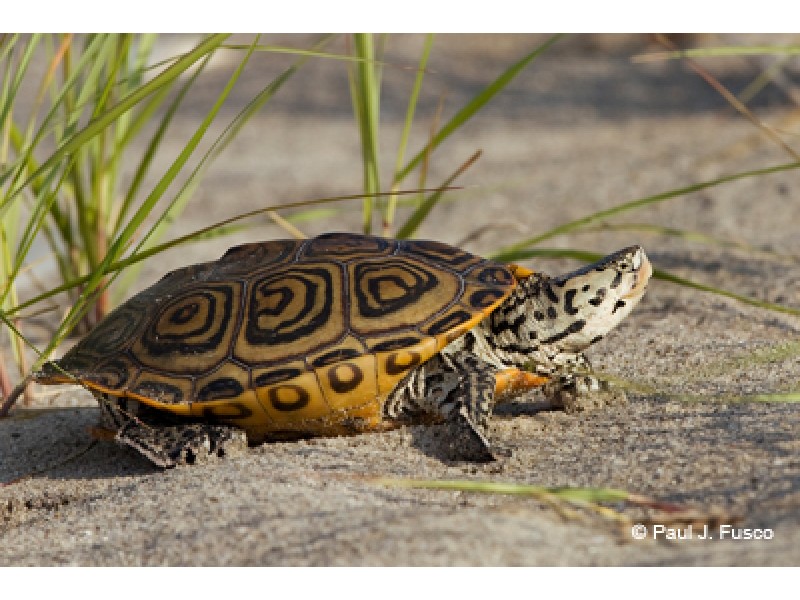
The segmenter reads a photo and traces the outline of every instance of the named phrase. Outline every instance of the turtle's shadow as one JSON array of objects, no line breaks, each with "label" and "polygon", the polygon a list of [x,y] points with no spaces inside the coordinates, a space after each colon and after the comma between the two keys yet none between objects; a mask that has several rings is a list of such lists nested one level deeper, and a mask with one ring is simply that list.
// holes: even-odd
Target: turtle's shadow
[{"label": "turtle's shadow", "polygon": [[100,479],[149,474],[160,470],[138,454],[111,441],[96,441],[91,436],[88,429],[99,422],[99,409],[90,407],[63,409],[23,409],[14,411],[9,417],[0,421],[0,482],[7,483],[30,477],[44,476],[54,479]]},{"label": "turtle's shadow", "polygon": [[563,411],[563,409],[553,405],[550,401],[540,398],[533,400],[529,400],[499,404],[493,409],[493,417],[504,419],[525,416],[535,416],[543,412],[552,412]]},{"label": "turtle's shadow", "polygon": [[[88,430],[99,422],[99,409],[92,407],[55,409],[23,409],[15,411],[9,418],[0,420],[0,483],[8,483],[30,477],[45,476],[52,479],[75,480],[105,479],[152,474],[163,470],[133,450],[113,442],[93,440]],[[443,428],[439,425],[410,426],[413,447],[428,456],[449,464],[444,443]],[[502,419],[530,416],[555,409],[546,401],[526,401],[499,405],[495,408],[493,418]]]},{"label": "turtle's shadow", "polygon": [[49,478],[70,480],[77,479],[105,479],[153,474],[166,470],[154,464],[131,448],[126,447],[111,441],[97,441],[84,439],[88,450],[80,455],[67,460],[48,469],[46,473]]}]

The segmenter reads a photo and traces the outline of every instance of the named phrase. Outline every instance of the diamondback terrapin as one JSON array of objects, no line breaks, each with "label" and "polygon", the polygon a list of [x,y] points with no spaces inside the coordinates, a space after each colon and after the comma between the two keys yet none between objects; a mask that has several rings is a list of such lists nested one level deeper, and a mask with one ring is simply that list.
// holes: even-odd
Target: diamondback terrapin
[{"label": "diamondback terrapin", "polygon": [[484,461],[494,457],[488,437],[488,420],[494,404],[539,386],[552,401],[592,393],[600,388],[582,352],[626,316],[644,293],[652,268],[639,246],[623,249],[589,266],[554,279],[521,267],[498,264],[442,243],[426,241],[398,241],[363,235],[334,233],[303,241],[277,240],[234,247],[218,260],[175,270],[116,309],[60,360],[47,363],[31,377],[43,384],[79,383],[91,390],[99,400],[106,423],[118,441],[133,447],[162,467],[188,463],[262,441],[314,435],[338,435],[379,430],[416,419],[445,421],[445,451],[452,459]]}]

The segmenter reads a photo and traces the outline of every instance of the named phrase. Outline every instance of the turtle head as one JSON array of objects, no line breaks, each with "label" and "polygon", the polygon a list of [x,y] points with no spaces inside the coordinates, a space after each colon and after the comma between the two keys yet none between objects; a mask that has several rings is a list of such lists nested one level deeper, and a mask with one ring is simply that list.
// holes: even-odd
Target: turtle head
[{"label": "turtle head", "polygon": [[551,302],[557,314],[556,321],[560,321],[547,341],[557,346],[560,350],[568,352],[579,352],[600,339],[626,317],[643,296],[652,273],[652,267],[641,246],[632,246],[613,253],[597,262],[561,276],[550,279],[552,293],[541,295],[540,301]]}]

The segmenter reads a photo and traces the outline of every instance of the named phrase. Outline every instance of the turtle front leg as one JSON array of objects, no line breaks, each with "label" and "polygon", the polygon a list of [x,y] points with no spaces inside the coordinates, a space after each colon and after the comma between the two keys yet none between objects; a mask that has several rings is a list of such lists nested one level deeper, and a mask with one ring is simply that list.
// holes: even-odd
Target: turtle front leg
[{"label": "turtle front leg", "polygon": [[426,414],[444,422],[444,452],[453,460],[484,462],[495,460],[495,456],[488,438],[489,419],[494,401],[496,370],[473,355],[463,352],[438,355],[411,373],[392,393],[385,404],[384,411],[387,418],[414,422]]}]

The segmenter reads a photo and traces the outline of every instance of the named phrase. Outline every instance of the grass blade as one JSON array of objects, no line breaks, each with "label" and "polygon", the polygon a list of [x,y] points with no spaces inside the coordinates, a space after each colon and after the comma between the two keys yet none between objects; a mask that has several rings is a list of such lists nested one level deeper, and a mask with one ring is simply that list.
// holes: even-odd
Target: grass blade
[{"label": "grass blade", "polygon": [[[170,103],[159,122],[157,127],[145,149],[135,171],[130,185],[120,206],[115,224],[111,233],[116,233],[121,227],[140,188],[143,183],[172,120],[192,87],[210,59],[210,54],[205,57],[185,83],[181,87],[175,97]],[[149,114],[157,109],[172,86],[164,86],[147,106],[145,112]]]},{"label": "grass blade", "polygon": [[[618,503],[623,502],[636,506],[653,509],[676,516],[688,516],[692,514],[688,506],[663,501],[647,496],[613,488],[571,487],[566,486],[548,487],[525,484],[467,480],[435,480],[388,478],[379,478],[372,481],[378,485],[400,488],[458,491],[531,497],[549,503],[565,502],[581,507],[587,508],[608,519],[626,524],[630,523],[629,519],[620,513],[600,505],[599,503]],[[713,514],[708,514],[709,518],[713,518]]]},{"label": "grass blade", "polygon": [[407,239],[413,237],[418,228],[430,212],[442,197],[444,190],[448,188],[452,183],[456,179],[475,163],[480,157],[482,153],[479,149],[466,161],[447,179],[443,182],[442,186],[433,193],[420,204],[409,217],[405,224],[399,230],[396,235],[396,239]]},{"label": "grass blade", "polygon": [[380,92],[380,82],[375,69],[373,39],[372,34],[353,34],[355,54],[360,60],[355,67],[355,75],[350,77],[352,101],[361,139],[363,173],[365,197],[363,211],[363,225],[364,233],[370,233],[372,224],[372,209],[375,196],[380,190],[378,143]]},{"label": "grass blade", "polygon": [[674,283],[706,292],[710,292],[718,295],[725,296],[746,304],[773,311],[800,316],[800,309],[759,300],[723,289],[689,280],[660,269],[654,269],[653,274],[655,278]]},{"label": "grass blade", "polygon": [[800,402],[800,391],[795,392],[770,394],[759,394],[750,397],[749,401],[758,402]]},{"label": "grass blade", "polygon": [[[657,279],[731,298],[742,303],[777,312],[795,315],[800,315],[800,309],[794,308],[779,304],[763,301],[681,277],[660,269],[653,269],[653,277]],[[604,256],[598,253],[571,249],[550,249],[538,248],[536,249],[524,249],[508,251],[500,255],[496,255],[491,258],[503,262],[513,262],[537,257],[552,258],[570,258],[590,263],[600,259]]]},{"label": "grass blade", "polygon": [[594,503],[601,502],[620,502],[629,500],[633,495],[624,490],[609,488],[569,487],[549,487],[512,483],[466,480],[432,480],[383,478],[375,480],[375,483],[389,487],[458,491],[537,497],[555,497],[563,500]]},{"label": "grass blade", "polygon": [[420,152],[413,158],[406,165],[395,177],[395,183],[399,183],[415,168],[423,161],[428,153],[438,146],[510,83],[531,62],[537,57],[549,49],[563,34],[553,36],[506,70],[495,80],[475,96],[445,124]]},{"label": "grass blade", "polygon": [[496,260],[504,261],[516,251],[526,249],[545,240],[581,229],[585,226],[622,213],[637,209],[719,185],[747,178],[771,174],[800,168],[800,162],[793,162],[766,168],[737,173],[730,175],[630,201],[585,216],[556,227],[543,233],[510,245],[490,255]]},{"label": "grass blade", "polygon": [[129,110],[144,98],[180,75],[193,64],[215,49],[227,38],[229,34],[217,34],[208,37],[161,73],[124,98],[120,102],[92,121],[58,148],[25,182],[14,189],[6,198],[0,212],[4,210],[7,202],[14,198],[32,180],[50,170],[65,158],[79,150],[86,142],[99,134],[118,117]]},{"label": "grass blade", "polygon": [[791,391],[789,392],[781,392],[761,394],[716,394],[712,396],[708,395],[692,394],[667,394],[661,393],[658,395],[671,401],[689,403],[709,403],[714,402],[728,404],[767,403],[791,403],[800,402],[800,391]]},{"label": "grass blade", "polygon": [[[427,64],[433,43],[433,34],[427,34],[418,66],[414,84],[410,95],[403,128],[398,146],[392,189],[395,190],[399,188],[398,175],[402,169],[411,128]],[[388,234],[393,223],[398,198],[392,194],[388,200],[384,223],[384,232]]]},{"label": "grass blade", "polygon": [[756,56],[773,55],[791,56],[800,54],[800,46],[791,45],[787,46],[726,46],[677,50],[647,53],[631,56],[631,62],[641,63],[688,58],[737,56]]}]

